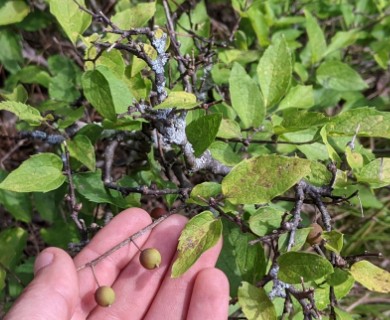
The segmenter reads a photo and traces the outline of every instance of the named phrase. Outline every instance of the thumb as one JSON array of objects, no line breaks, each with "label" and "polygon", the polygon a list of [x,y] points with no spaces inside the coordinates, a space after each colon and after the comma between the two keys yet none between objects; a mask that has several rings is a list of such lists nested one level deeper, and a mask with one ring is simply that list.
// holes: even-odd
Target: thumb
[{"label": "thumb", "polygon": [[47,248],[37,258],[35,264],[35,278],[27,287],[6,316],[4,320],[30,319],[61,320],[67,320],[71,318],[76,306],[79,297],[78,276],[72,259],[65,251],[57,248]]}]

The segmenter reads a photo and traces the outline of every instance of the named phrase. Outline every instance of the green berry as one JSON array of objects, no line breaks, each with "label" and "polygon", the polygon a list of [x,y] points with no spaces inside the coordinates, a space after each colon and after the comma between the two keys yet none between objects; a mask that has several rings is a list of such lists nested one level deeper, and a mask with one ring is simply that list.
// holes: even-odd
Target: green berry
[{"label": "green berry", "polygon": [[319,224],[315,223],[314,223],[309,226],[312,228],[312,229],[308,235],[306,240],[310,245],[314,245],[319,244],[321,243],[323,239],[322,236],[323,229],[322,228]]},{"label": "green berry", "polygon": [[159,251],[157,249],[153,248],[149,248],[142,250],[142,251],[139,258],[140,260],[141,265],[145,268],[149,270],[155,269],[155,268],[159,267],[159,266],[161,262],[161,255]]},{"label": "green berry", "polygon": [[111,287],[107,286],[102,286],[98,288],[95,293],[95,300],[97,304],[103,307],[107,307],[113,304],[115,300],[115,293],[113,289]]}]

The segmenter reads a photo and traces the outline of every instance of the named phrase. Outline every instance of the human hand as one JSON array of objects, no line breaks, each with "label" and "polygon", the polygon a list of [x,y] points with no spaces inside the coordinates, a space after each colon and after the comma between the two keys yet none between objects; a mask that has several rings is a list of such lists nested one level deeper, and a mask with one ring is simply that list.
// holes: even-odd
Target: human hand
[{"label": "human hand", "polygon": [[16,302],[4,320],[43,319],[47,320],[78,319],[167,319],[171,320],[180,319],[214,319],[227,319],[228,314],[229,286],[226,276],[219,270],[214,267],[221,248],[221,242],[203,254],[194,266],[179,278],[172,279],[170,275],[179,236],[187,221],[185,217],[178,215],[172,215],[153,229],[136,240],[137,245],[141,248],[155,247],[161,252],[162,262],[159,268],[152,270],[143,269],[138,260],[139,250],[131,243],[108,256],[93,268],[100,285],[112,286],[116,294],[116,300],[112,306],[104,308],[96,305],[94,297],[97,285],[90,268],[85,268],[77,272],[76,268],[94,259],[112,247],[151,223],[150,215],[142,209],[132,208],[124,211],[116,217],[92,239],[92,240],[73,260],[65,251],[55,248],[45,249],[38,257],[35,263],[35,277]]}]

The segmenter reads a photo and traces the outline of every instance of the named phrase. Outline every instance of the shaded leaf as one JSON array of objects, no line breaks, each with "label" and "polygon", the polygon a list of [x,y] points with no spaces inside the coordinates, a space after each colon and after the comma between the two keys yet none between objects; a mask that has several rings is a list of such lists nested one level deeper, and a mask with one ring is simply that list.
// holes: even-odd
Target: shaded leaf
[{"label": "shaded leaf", "polygon": [[263,207],[259,209],[254,213],[250,217],[249,222],[249,226],[252,232],[261,237],[270,233],[274,230],[280,227],[281,222],[284,211],[271,207]]},{"label": "shaded leaf", "polygon": [[276,320],[277,317],[274,305],[268,297],[264,289],[262,288],[258,288],[251,284],[247,282],[243,282],[238,291],[238,302],[241,307],[243,312],[248,320]]},{"label": "shaded leaf", "polygon": [[201,117],[191,122],[186,128],[186,134],[189,142],[191,143],[194,150],[194,155],[197,157],[201,156],[215,139],[221,122],[222,116],[221,114],[209,114]]}]

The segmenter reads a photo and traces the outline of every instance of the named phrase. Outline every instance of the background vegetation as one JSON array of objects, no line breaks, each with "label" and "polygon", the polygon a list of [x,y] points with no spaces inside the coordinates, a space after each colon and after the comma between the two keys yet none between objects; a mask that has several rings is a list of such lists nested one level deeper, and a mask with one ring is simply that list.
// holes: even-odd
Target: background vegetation
[{"label": "background vegetation", "polygon": [[[46,246],[59,246],[75,255],[101,227],[125,207],[139,206],[151,212],[154,207],[164,208],[159,223],[174,211],[192,218],[179,243],[180,254],[172,269],[172,276],[181,276],[204,251],[223,237],[224,246],[218,265],[228,275],[231,287],[231,318],[266,319],[288,318],[389,319],[389,253],[390,115],[389,98],[390,6],[387,0],[250,1],[246,0],[129,1],[3,0],[0,4],[0,215],[0,302],[5,312],[31,279],[35,256]],[[315,222],[324,228],[321,241],[312,246],[305,242]]]}]

